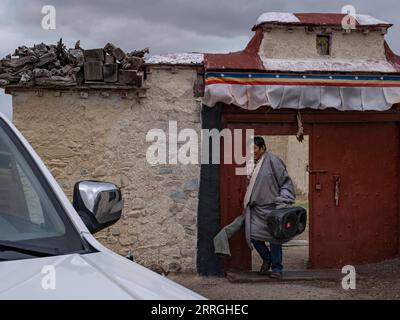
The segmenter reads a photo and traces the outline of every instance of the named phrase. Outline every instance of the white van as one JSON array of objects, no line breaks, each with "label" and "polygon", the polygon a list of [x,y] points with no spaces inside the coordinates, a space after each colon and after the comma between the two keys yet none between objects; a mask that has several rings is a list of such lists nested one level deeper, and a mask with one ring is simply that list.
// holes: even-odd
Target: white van
[{"label": "white van", "polygon": [[73,206],[69,201],[49,171],[21,133],[0,113],[0,299],[163,299],[205,299],[202,296],[115,253],[101,245],[92,234],[114,223],[120,218],[123,205],[120,189],[113,184],[94,181],[82,181],[75,184]]}]

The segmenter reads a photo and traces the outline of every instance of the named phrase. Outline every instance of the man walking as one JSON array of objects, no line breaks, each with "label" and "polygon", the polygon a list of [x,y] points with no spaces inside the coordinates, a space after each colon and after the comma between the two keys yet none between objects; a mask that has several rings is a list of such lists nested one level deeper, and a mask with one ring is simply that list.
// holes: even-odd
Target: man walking
[{"label": "man walking", "polygon": [[[293,183],[287,172],[284,162],[278,157],[268,151],[263,137],[254,137],[254,165],[250,170],[248,177],[248,186],[244,200],[244,207],[246,212],[245,221],[247,243],[251,242],[256,250],[263,260],[260,273],[267,274],[272,267],[270,277],[280,279],[282,275],[283,266],[282,259],[282,246],[280,242],[272,237],[268,229],[266,222],[266,218],[271,211],[284,206],[293,204],[295,200],[295,193]],[[266,242],[271,244],[269,249]]]}]

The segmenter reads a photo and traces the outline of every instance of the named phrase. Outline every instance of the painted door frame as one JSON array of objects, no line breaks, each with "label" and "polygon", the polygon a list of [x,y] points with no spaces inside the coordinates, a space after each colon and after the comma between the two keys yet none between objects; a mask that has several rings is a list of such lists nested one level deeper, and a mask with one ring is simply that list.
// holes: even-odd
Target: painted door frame
[{"label": "painted door frame", "polygon": [[[262,135],[291,135],[296,134],[297,128],[297,110],[284,109],[278,110],[273,110],[267,107],[263,107],[252,111],[244,110],[235,106],[229,105],[224,105],[221,120],[221,128],[242,129],[250,128],[255,130],[255,134]],[[305,134],[310,136],[309,155],[309,159],[313,159],[313,144],[311,143],[313,132],[313,124],[330,123],[350,123],[387,122],[395,122],[400,123],[400,110],[399,106],[394,106],[391,110],[382,112],[368,111],[360,112],[352,111],[344,112],[330,109],[326,110],[301,110],[302,120]],[[247,270],[251,269],[251,259],[250,250],[246,249],[249,251],[241,256],[241,259],[229,257],[224,259],[223,269]],[[220,165],[220,195],[221,193],[220,203],[221,227],[227,224],[227,208],[223,195],[226,194],[226,187],[223,181],[226,174],[225,165]],[[314,175],[310,175],[309,182],[309,215],[310,233],[311,235],[313,224],[313,204],[314,188],[310,187],[315,183],[315,179]],[[398,235],[398,254],[400,254],[400,224],[399,222]],[[311,240],[309,246],[309,252],[313,251],[313,244]],[[400,194],[400,183],[398,183],[398,194]],[[400,221],[400,209],[398,209],[398,218]],[[399,166],[398,173],[400,172],[400,160],[398,166]],[[400,176],[398,176],[396,181],[400,181]],[[269,124],[268,129],[264,124]],[[243,250],[243,243],[241,246]]]}]

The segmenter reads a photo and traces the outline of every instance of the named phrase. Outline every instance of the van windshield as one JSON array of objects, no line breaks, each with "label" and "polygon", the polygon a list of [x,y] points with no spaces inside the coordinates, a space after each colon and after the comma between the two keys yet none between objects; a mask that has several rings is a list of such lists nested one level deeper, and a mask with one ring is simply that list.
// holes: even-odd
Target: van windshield
[{"label": "van windshield", "polygon": [[[34,247],[39,253],[41,247],[43,252],[49,252],[63,254],[86,250],[83,241],[72,225],[67,215],[57,199],[53,191],[33,160],[22,144],[2,119],[0,125],[0,243],[6,243],[8,246],[0,246],[0,260],[5,260],[2,255],[6,250],[8,258],[14,245],[17,249]],[[36,252],[32,250],[28,252]]]}]

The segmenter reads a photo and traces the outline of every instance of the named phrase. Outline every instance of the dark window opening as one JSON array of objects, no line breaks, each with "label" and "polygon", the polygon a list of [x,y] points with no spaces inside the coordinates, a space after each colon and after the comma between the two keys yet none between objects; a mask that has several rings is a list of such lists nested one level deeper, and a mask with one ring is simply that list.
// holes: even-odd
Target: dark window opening
[{"label": "dark window opening", "polygon": [[317,52],[321,55],[330,55],[331,48],[330,47],[331,43],[331,39],[330,35],[317,35],[316,42]]}]

